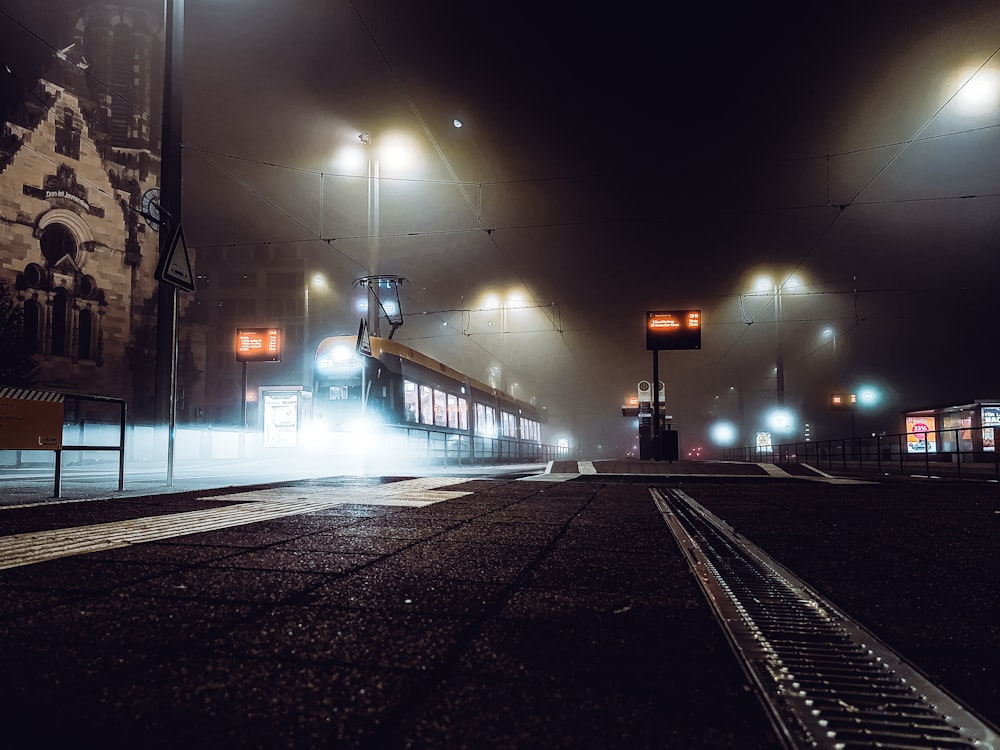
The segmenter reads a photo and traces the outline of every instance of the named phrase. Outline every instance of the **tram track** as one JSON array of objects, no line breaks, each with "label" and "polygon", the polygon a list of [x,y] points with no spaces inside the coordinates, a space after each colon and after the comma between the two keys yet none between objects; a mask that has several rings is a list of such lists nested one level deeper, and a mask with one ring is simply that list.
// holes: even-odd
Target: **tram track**
[{"label": "tram track", "polygon": [[1000,732],[938,686],[872,634],[681,490],[650,488],[653,499],[679,545],[765,709],[780,742],[791,750],[806,748],[849,750],[865,748],[896,748],[902,750],[966,748],[1000,750]]}]

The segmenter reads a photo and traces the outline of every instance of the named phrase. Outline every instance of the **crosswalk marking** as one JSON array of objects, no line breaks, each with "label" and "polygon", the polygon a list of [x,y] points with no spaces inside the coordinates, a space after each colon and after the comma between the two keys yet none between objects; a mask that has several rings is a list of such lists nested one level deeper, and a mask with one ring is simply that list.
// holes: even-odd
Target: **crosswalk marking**
[{"label": "crosswalk marking", "polygon": [[462,478],[426,477],[370,487],[352,488],[297,487],[277,488],[202,498],[224,500],[233,504],[214,508],[139,518],[80,527],[74,527],[0,537],[0,570],[23,566],[54,559],[226,528],[327,509],[338,505],[349,504],[419,507],[471,493],[440,489],[466,480]]}]

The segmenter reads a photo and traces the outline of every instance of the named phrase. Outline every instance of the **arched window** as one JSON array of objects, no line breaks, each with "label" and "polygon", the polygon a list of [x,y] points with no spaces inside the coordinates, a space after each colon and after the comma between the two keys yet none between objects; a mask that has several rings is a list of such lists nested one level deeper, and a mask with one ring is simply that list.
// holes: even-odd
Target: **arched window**
[{"label": "arched window", "polygon": [[67,256],[75,261],[77,250],[76,243],[72,234],[66,226],[60,223],[53,223],[44,228],[40,239],[41,251],[50,268],[56,266]]},{"label": "arched window", "polygon": [[78,356],[80,360],[94,360],[96,357],[95,347],[96,333],[95,317],[93,312],[88,309],[80,310],[79,319]]},{"label": "arched window", "polygon": [[23,333],[25,345],[31,354],[35,354],[39,352],[40,348],[42,325],[44,318],[42,313],[43,309],[40,303],[35,299],[25,301],[23,313]]},{"label": "arched window", "polygon": [[67,341],[70,328],[68,324],[68,315],[69,311],[68,296],[65,289],[59,288],[54,292],[52,300],[51,345],[51,354],[55,356],[66,356],[69,349]]}]

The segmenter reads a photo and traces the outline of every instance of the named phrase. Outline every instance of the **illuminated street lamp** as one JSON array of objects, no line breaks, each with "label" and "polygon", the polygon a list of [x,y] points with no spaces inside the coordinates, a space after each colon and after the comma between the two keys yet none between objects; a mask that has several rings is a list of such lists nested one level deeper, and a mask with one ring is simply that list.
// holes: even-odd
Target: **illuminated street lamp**
[{"label": "illuminated street lamp", "polygon": [[792,292],[802,285],[800,278],[795,274],[790,274],[782,281],[776,284],[770,276],[759,276],[754,285],[754,295],[773,295],[774,300],[777,343],[776,360],[776,381],[777,403],[780,408],[785,405],[785,377],[782,332],[782,292]]},{"label": "illuminated street lamp", "polygon": [[312,391],[312,348],[310,340],[310,289],[322,293],[329,289],[328,279],[324,274],[316,272],[306,275],[304,287],[303,326],[303,351],[304,371],[303,384],[308,390]]},{"label": "illuminated street lamp", "polygon": [[[401,132],[387,132],[376,137],[372,133],[363,132],[358,134],[356,143],[341,148],[337,158],[338,163],[342,168],[355,169],[365,166],[367,185],[367,232],[369,247],[369,278],[379,277],[379,245],[381,230],[381,187],[383,166],[391,173],[410,169],[416,164],[419,154],[413,139]],[[369,296],[373,298],[375,304],[368,304],[368,327],[372,335],[380,336],[379,323],[382,306],[379,292],[380,284],[368,285]]]}]

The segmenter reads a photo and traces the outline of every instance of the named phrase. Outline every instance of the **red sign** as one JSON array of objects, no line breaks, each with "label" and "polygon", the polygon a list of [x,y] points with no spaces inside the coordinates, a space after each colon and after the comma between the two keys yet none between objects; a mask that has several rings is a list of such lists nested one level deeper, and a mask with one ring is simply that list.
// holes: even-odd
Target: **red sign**
[{"label": "red sign", "polygon": [[280,360],[281,331],[276,328],[256,328],[254,329],[238,329],[236,335],[236,358],[237,362],[268,361],[276,362]]}]

